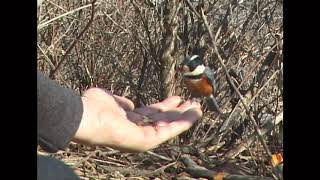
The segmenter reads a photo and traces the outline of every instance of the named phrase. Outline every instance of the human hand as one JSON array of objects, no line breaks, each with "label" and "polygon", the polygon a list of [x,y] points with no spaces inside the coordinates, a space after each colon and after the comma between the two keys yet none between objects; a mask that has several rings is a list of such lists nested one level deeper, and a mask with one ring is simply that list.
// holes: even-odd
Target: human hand
[{"label": "human hand", "polygon": [[[149,150],[189,129],[195,121],[202,116],[202,112],[200,108],[200,104],[195,102],[187,101],[181,104],[181,98],[177,96],[170,97],[161,102],[147,106],[138,108],[135,109],[134,104],[129,99],[111,94],[111,93],[98,88],[91,88],[85,92],[82,98],[84,109],[82,120],[74,138],[73,141],[85,144],[94,145],[101,145],[124,151],[133,152],[140,152]],[[147,119],[154,122],[141,126],[136,124],[144,124],[143,121]]]}]

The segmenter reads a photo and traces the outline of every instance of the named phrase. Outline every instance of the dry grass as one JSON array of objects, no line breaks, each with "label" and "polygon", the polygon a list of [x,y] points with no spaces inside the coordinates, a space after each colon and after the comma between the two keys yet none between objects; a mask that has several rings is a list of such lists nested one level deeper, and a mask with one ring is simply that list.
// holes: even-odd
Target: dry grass
[{"label": "dry grass", "polygon": [[[235,84],[239,89],[256,122],[263,132],[263,138],[272,154],[282,153],[282,118],[281,120],[283,87],[282,52],[282,5],[278,0],[248,1],[238,4],[227,1],[211,1],[205,0],[188,3],[182,0],[176,15],[178,19],[177,39],[174,58],[176,62],[186,52],[197,52],[204,55],[207,65],[215,69],[218,86],[217,98],[227,116],[219,116],[206,110],[202,119],[188,131],[175,140],[164,144],[152,151],[172,160],[165,160],[149,153],[130,154],[113,151],[107,148],[82,146],[73,143],[65,151],[53,155],[75,168],[83,179],[143,179],[155,178],[166,179],[185,175],[184,165],[178,159],[183,154],[191,154],[198,164],[209,169],[237,174],[265,176],[271,177],[272,170],[269,158],[264,148],[256,138],[254,128],[239,98],[231,87],[213,49],[209,47],[210,41],[207,30],[201,20],[199,8],[203,9],[215,38],[219,52]],[[164,25],[163,4],[153,6],[146,1],[112,0],[98,0],[95,4],[93,21],[86,30],[85,28],[90,20],[92,9],[90,1],[54,0],[47,0],[39,7],[38,22],[38,69],[48,74],[52,73],[62,59],[61,66],[54,74],[55,80],[64,86],[71,88],[80,93],[90,87],[97,87],[105,88],[116,94],[125,96],[133,100],[136,105],[153,103],[161,100],[161,66],[160,61],[163,51]],[[176,87],[175,94],[188,98],[187,90]],[[78,40],[73,48],[69,48],[75,40]],[[193,147],[187,151],[184,147]],[[177,79],[182,77],[176,74]],[[78,37],[83,30],[83,35]]]}]

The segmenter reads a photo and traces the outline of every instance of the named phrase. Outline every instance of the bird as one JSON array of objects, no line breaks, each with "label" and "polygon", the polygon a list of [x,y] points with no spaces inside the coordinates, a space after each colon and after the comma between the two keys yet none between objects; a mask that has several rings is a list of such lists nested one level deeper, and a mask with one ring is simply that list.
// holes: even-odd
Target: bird
[{"label": "bird", "polygon": [[207,66],[205,66],[202,60],[199,55],[193,54],[195,55],[187,56],[183,59],[182,63],[179,64],[178,69],[182,72],[183,78],[184,83],[193,98],[206,98],[208,105],[209,110],[214,111],[218,113],[223,114],[222,110],[221,110],[215,97],[216,89],[217,91],[216,83],[213,70],[211,69]]}]

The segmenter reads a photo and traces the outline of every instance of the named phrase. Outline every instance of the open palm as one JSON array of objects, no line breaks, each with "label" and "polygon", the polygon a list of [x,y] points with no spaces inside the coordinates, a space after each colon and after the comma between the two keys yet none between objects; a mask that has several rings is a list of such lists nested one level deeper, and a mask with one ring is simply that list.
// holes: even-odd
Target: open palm
[{"label": "open palm", "polygon": [[85,92],[82,98],[84,109],[82,120],[79,128],[73,141],[94,145],[105,145],[120,150],[134,152],[139,152],[149,150],[189,129],[195,121],[202,116],[202,112],[200,108],[200,104],[192,101],[187,101],[181,104],[181,98],[178,96],[173,96],[168,98],[161,102],[147,106],[135,108],[133,103],[129,99],[114,95],[108,92],[98,88],[91,88]]}]

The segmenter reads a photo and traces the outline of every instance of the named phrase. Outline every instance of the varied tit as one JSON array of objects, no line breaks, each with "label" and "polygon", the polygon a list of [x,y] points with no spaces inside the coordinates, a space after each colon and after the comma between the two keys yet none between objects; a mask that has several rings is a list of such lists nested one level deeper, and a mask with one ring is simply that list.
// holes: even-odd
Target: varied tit
[{"label": "varied tit", "polygon": [[214,75],[212,70],[208,67],[206,67],[201,59],[198,55],[193,55],[191,56],[187,56],[184,60],[180,65],[179,68],[181,72],[182,70],[183,78],[184,82],[187,88],[193,97],[197,98],[200,97],[205,97],[207,98],[208,106],[211,111],[215,111],[221,114],[223,114],[214,96],[214,95],[216,91],[216,83],[214,79]]}]

